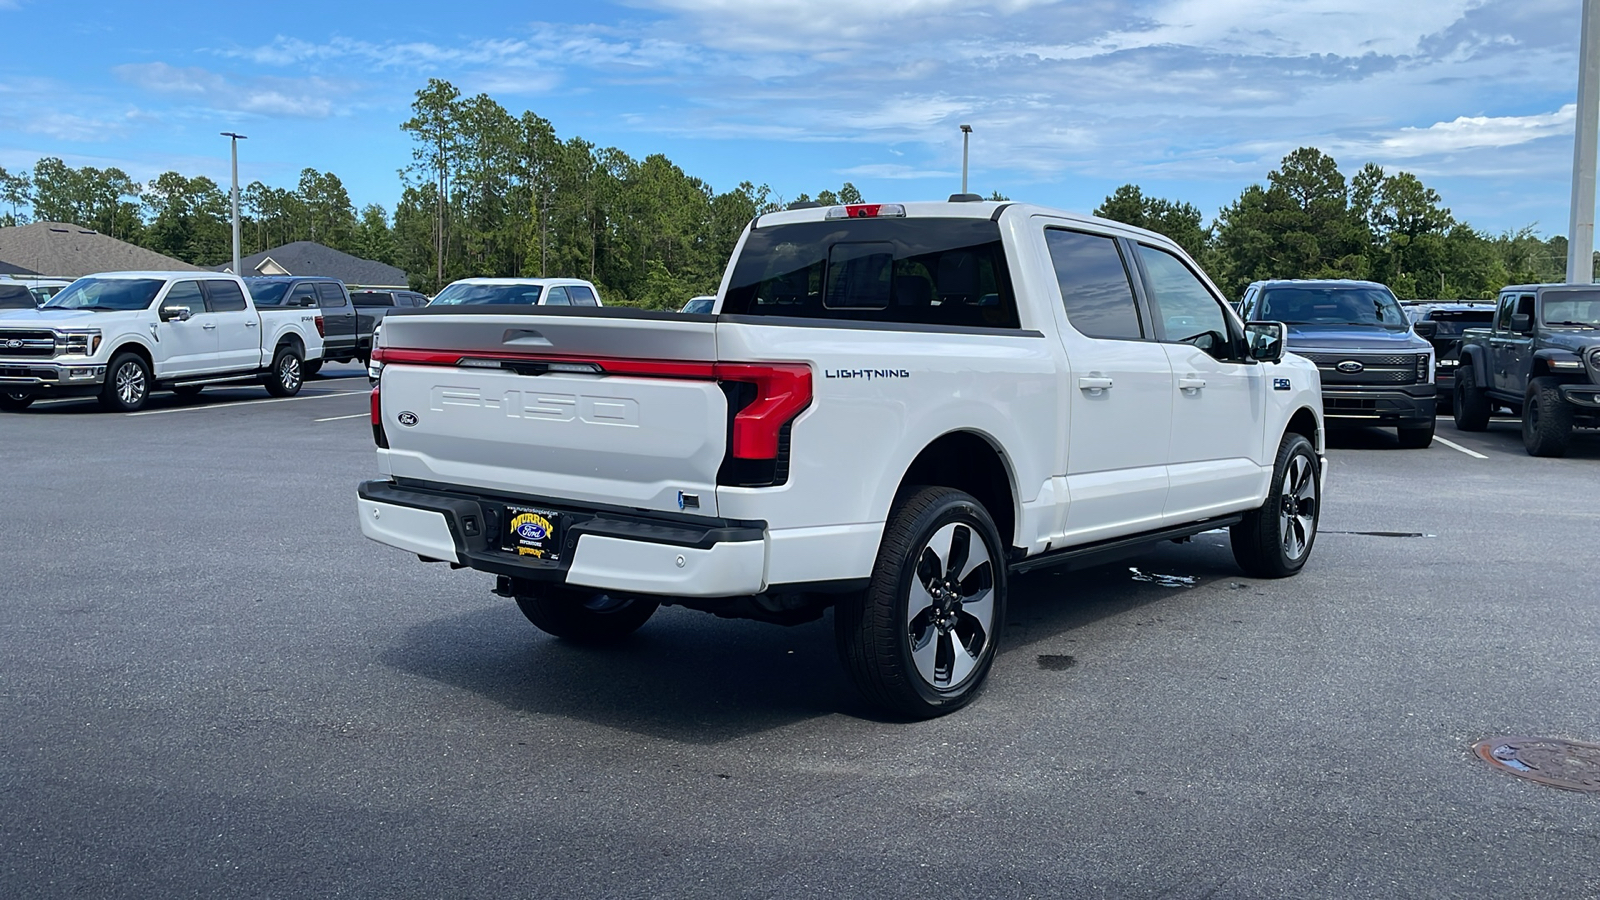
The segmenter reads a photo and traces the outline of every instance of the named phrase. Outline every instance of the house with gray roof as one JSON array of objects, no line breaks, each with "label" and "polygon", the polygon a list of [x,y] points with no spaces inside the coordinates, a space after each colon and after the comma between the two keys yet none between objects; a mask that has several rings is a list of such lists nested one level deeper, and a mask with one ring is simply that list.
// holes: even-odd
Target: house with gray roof
[{"label": "house with gray roof", "polygon": [[110,271],[204,271],[199,267],[109,236],[90,228],[58,222],[36,222],[26,225],[0,228],[0,262],[43,277],[69,279]]},{"label": "house with gray roof", "polygon": [[[289,275],[333,277],[352,288],[375,288],[408,289],[407,275],[403,270],[383,263],[360,258],[311,241],[298,241],[245,257],[240,260],[241,276]],[[216,269],[225,272],[232,270],[231,264]]]}]

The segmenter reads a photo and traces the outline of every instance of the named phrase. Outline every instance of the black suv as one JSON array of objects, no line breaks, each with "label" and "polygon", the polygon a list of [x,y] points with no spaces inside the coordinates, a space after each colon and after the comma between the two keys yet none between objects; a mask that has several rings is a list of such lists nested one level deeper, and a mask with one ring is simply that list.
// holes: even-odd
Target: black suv
[{"label": "black suv", "polygon": [[1427,339],[1437,327],[1430,323],[1411,324],[1390,289],[1379,283],[1349,280],[1279,280],[1251,283],[1239,304],[1245,319],[1281,321],[1288,326],[1287,350],[1313,361],[1320,373],[1325,417],[1329,425],[1375,425],[1396,427],[1401,447],[1420,449],[1432,444],[1436,421],[1433,348]]},{"label": "black suv", "polygon": [[1563,456],[1574,427],[1600,427],[1600,284],[1545,284],[1509,286],[1501,291],[1491,327],[1469,329],[1464,333],[1456,382],[1455,423],[1463,431],[1485,430],[1494,405],[1504,405],[1522,417],[1522,432],[1526,451],[1533,456]]},{"label": "black suv", "polygon": [[1451,414],[1453,406],[1455,373],[1458,366],[1462,334],[1468,328],[1488,326],[1492,323],[1496,304],[1492,301],[1402,301],[1402,305],[1414,324],[1433,322],[1437,330],[1429,339],[1435,350],[1435,378],[1438,412],[1443,415]]},{"label": "black suv", "polygon": [[285,307],[317,307],[322,317],[324,352],[322,360],[305,362],[304,371],[308,376],[316,373],[324,361],[349,362],[360,357],[365,365],[364,348],[370,346],[370,329],[363,337],[358,328],[357,313],[345,284],[331,277],[311,276],[258,276],[244,278],[256,306],[262,308]]}]

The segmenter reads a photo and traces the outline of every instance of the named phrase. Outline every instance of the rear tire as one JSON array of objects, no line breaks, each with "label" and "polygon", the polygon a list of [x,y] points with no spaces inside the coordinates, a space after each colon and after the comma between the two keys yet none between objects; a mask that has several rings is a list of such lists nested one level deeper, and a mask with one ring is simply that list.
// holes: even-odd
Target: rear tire
[{"label": "rear tire", "polygon": [[894,506],[887,524],[867,590],[835,606],[835,630],[839,653],[852,680],[871,703],[902,716],[924,719],[951,713],[975,699],[982,690],[997,653],[999,634],[1004,625],[1007,577],[1003,543],[987,510],[972,495],[947,487],[923,487]]},{"label": "rear tire", "polygon": [[656,601],[617,598],[600,591],[539,584],[515,596],[516,603],[527,619],[542,631],[559,638],[578,643],[605,643],[618,640],[636,631],[652,616],[659,606]]},{"label": "rear tire", "polygon": [[17,412],[23,411],[33,403],[35,396],[26,392],[17,392],[8,391],[0,393],[0,411]]},{"label": "rear tire", "polygon": [[299,352],[292,347],[286,346],[279,349],[265,380],[265,385],[269,393],[276,397],[289,397],[298,393],[303,384],[303,364]]},{"label": "rear tire", "polygon": [[1401,427],[1397,429],[1400,448],[1411,449],[1425,449],[1431,445],[1435,434],[1436,421],[1430,420],[1425,425],[1409,427]]},{"label": "rear tire", "polygon": [[1491,413],[1489,398],[1477,384],[1472,363],[1464,358],[1456,374],[1452,402],[1452,414],[1457,431],[1480,432],[1487,429]]},{"label": "rear tire", "polygon": [[1535,378],[1530,381],[1522,411],[1522,434],[1525,448],[1529,454],[1538,457],[1563,457],[1566,453],[1573,426],[1573,408],[1561,399],[1555,378],[1545,376]]},{"label": "rear tire", "polygon": [[142,408],[148,399],[152,378],[148,364],[139,355],[124,351],[113,358],[107,368],[106,378],[99,396],[100,405],[107,410],[119,412],[133,412]]},{"label": "rear tire", "polygon": [[1230,529],[1232,551],[1237,563],[1250,576],[1262,578],[1281,578],[1297,574],[1308,559],[1314,544],[1320,515],[1320,468],[1313,446],[1302,434],[1290,433],[1283,438],[1275,462],[1272,486],[1264,504]]}]

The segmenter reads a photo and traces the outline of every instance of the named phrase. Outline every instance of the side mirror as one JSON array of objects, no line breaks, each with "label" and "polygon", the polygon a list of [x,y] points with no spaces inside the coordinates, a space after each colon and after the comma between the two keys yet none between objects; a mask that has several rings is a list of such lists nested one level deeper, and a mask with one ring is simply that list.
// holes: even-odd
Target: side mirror
[{"label": "side mirror", "polygon": [[1429,320],[1418,321],[1413,324],[1413,330],[1418,336],[1430,340],[1436,337],[1438,326],[1436,322]]},{"label": "side mirror", "polygon": [[1265,321],[1255,321],[1245,323],[1246,342],[1249,357],[1255,361],[1276,363],[1281,361],[1285,353],[1287,327],[1283,322]]},{"label": "side mirror", "polygon": [[169,322],[175,320],[182,322],[187,321],[191,318],[191,312],[190,308],[184,305],[163,305],[159,312],[159,316],[162,321]]},{"label": "side mirror", "polygon": [[1510,325],[1510,331],[1519,334],[1526,334],[1532,332],[1532,320],[1530,315],[1525,313],[1512,314]]},{"label": "side mirror", "polygon": [[302,297],[299,302],[299,306],[307,308],[317,306],[317,299],[310,297]]}]

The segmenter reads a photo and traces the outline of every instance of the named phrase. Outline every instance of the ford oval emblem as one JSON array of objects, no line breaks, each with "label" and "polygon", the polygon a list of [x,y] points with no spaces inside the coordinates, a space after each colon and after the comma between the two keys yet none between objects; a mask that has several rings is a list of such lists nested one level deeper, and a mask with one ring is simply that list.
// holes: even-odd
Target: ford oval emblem
[{"label": "ford oval emblem", "polygon": [[397,418],[398,422],[403,426],[409,427],[414,426],[418,423],[418,418],[415,413],[408,411],[404,411],[399,414]]},{"label": "ford oval emblem", "polygon": [[9,349],[20,349],[23,345],[23,341],[16,339],[7,340],[6,347]]},{"label": "ford oval emblem", "polygon": [[1347,360],[1338,363],[1335,368],[1341,373],[1352,374],[1364,371],[1364,366],[1361,362],[1352,360]]}]

